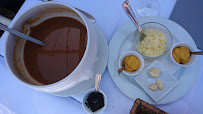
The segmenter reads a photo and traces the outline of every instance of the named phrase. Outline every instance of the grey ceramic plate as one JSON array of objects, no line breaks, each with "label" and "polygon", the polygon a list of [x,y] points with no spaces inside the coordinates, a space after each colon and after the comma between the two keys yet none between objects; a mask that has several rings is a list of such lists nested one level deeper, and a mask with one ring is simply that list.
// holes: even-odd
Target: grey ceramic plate
[{"label": "grey ceramic plate", "polygon": [[[135,77],[129,77],[121,73],[121,75],[118,75],[117,70],[119,69],[118,66],[118,60],[120,56],[121,55],[126,51],[130,51],[134,50],[135,52],[135,46],[133,40],[133,35],[132,35],[136,28],[135,27],[132,22],[128,22],[119,29],[112,38],[112,39],[109,45],[109,52],[108,69],[113,81],[121,91],[129,97],[135,100],[135,99],[139,98],[142,99],[151,104],[165,104],[170,103],[177,100],[185,95],[193,86],[196,81],[198,75],[200,63],[199,65],[199,60],[198,58],[197,62],[190,67],[186,68],[180,68],[176,71],[172,73],[177,78],[179,82],[177,86],[173,89],[165,96],[159,101],[157,102],[153,101],[149,95],[143,90],[137,82],[133,79]],[[145,17],[143,18],[139,18],[138,21],[142,24],[148,22],[156,22],[162,24],[168,28],[172,34],[173,40],[173,46],[175,43],[182,42],[186,42],[190,44],[194,47],[196,48],[196,45],[191,37],[186,30],[176,23],[167,19],[156,17]],[[168,66],[165,63],[165,67],[168,71],[168,69],[173,70],[173,67],[178,67],[172,65]],[[167,54],[162,58],[158,61],[168,60],[168,58]],[[154,61],[144,62],[150,64]]]},{"label": "grey ceramic plate", "polygon": [[[105,37],[103,33],[100,29],[95,23],[94,26],[98,36],[98,46],[99,44],[98,53],[98,57],[99,59],[96,64],[94,68],[95,68],[94,71],[96,73],[104,74],[103,73],[105,70],[107,65],[108,55],[108,45]],[[52,94],[57,96],[66,97],[82,93],[83,92],[84,92],[89,89],[94,85],[95,75],[95,74],[93,75],[94,77],[88,80],[82,82],[78,84],[72,88],[65,91],[63,91],[59,93],[52,93]]]}]

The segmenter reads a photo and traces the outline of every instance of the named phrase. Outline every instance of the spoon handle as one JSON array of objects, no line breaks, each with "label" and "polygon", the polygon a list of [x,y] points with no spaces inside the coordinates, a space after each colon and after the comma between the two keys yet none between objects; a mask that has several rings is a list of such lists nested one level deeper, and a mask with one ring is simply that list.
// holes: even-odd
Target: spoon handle
[{"label": "spoon handle", "polygon": [[88,13],[80,9],[76,8],[74,9],[76,9],[85,15],[88,19],[94,23],[96,22],[94,21],[96,21],[94,17]]},{"label": "spoon handle", "polygon": [[24,34],[17,31],[9,28],[1,24],[0,25],[0,29],[6,31],[8,31],[10,33],[25,39],[37,44],[42,45],[40,46],[45,46],[45,43],[41,41],[36,39]]},{"label": "spoon handle", "polygon": [[101,78],[101,74],[96,74],[95,83],[95,90],[98,91]]},{"label": "spoon handle", "polygon": [[191,52],[191,54],[199,55],[203,55],[203,51],[200,51],[196,52]]},{"label": "spoon handle", "polygon": [[142,32],[142,28],[140,26],[140,24],[139,24],[137,19],[132,9],[128,0],[127,0],[123,2],[122,6],[124,10],[129,17],[135,25],[139,31],[140,32]]}]

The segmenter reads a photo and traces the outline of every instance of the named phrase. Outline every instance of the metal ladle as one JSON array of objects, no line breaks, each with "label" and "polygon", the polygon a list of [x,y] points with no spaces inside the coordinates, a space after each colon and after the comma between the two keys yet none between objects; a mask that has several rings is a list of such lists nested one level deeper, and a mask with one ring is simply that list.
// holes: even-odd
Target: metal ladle
[{"label": "metal ladle", "polygon": [[7,27],[1,24],[0,25],[0,29],[4,31],[8,31],[10,33],[25,39],[30,41],[41,46],[45,46],[45,43],[41,41],[29,36],[15,30]]}]

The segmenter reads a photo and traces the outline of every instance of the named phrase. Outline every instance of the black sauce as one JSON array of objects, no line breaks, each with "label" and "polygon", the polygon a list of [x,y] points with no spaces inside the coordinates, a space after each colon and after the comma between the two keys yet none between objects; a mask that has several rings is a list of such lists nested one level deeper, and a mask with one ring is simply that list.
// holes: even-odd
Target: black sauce
[{"label": "black sauce", "polygon": [[90,108],[91,111],[94,112],[102,108],[103,106],[104,108],[104,97],[102,93],[98,92],[94,92],[90,93],[85,102],[86,106],[89,108]]}]

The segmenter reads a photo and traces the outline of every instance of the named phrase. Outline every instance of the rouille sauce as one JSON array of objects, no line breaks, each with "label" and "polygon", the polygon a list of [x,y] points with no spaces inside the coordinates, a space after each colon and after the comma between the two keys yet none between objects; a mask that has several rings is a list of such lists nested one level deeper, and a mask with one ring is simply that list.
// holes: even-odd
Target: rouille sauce
[{"label": "rouille sauce", "polygon": [[25,65],[28,71],[33,78],[40,83],[45,85],[54,83],[64,78],[70,74],[77,66],[81,60],[85,51],[87,42],[87,32],[86,28],[83,24],[76,20],[72,18],[66,17],[54,17],[44,21],[38,25],[34,27],[31,28],[30,36],[38,39],[45,42],[46,46],[42,47],[38,45],[28,41],[26,42],[24,50],[24,59]]}]

